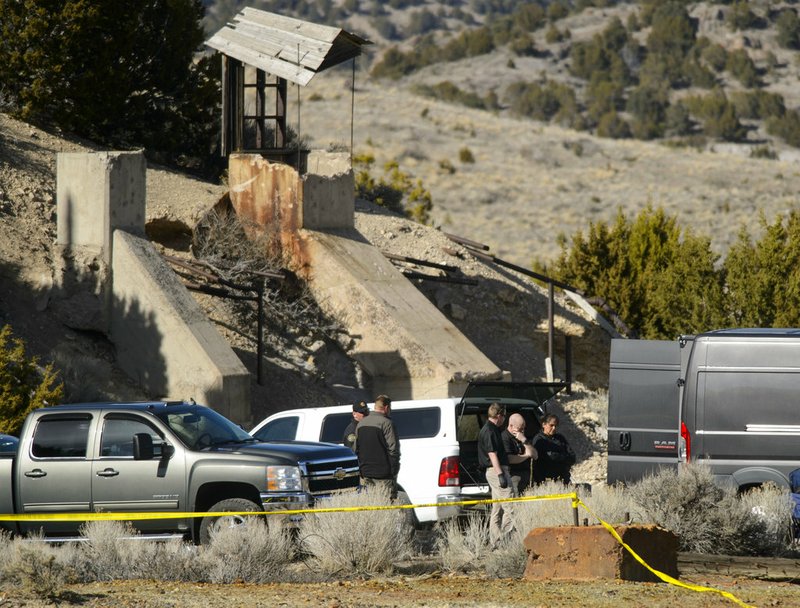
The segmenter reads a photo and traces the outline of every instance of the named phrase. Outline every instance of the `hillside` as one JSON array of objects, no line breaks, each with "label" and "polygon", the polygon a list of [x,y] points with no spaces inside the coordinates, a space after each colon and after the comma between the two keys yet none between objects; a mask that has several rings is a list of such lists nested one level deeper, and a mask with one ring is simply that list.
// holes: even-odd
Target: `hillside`
[{"label": "hillside", "polygon": [[[48,307],[49,290],[52,285],[52,249],[56,233],[55,164],[57,152],[92,151],[96,146],[50,133],[0,114],[0,323],[12,325],[15,335],[25,340],[29,351],[45,362],[54,361],[65,377],[69,401],[148,398],[116,367],[113,347],[104,336],[71,328]],[[356,228],[381,251],[458,267],[459,274],[478,283],[474,285],[417,280],[417,285],[488,357],[518,380],[543,379],[547,339],[546,292],[525,278],[473,258],[466,249],[446,238],[440,231],[413,222],[362,201],[357,204]],[[369,383],[346,354],[351,337],[333,331],[327,334],[307,324],[284,325],[268,318],[264,385],[251,382],[254,421],[281,409],[352,401],[355,397],[370,399]],[[574,394],[560,397],[554,411],[564,413],[565,431],[583,461],[576,471],[576,478],[592,482],[604,478],[605,402],[601,390],[607,380],[609,336],[585,318],[583,313],[558,297],[555,376],[564,378],[563,334],[573,336]],[[148,168],[147,229],[163,252],[178,256],[189,256],[186,238],[175,238],[200,218],[203,200],[209,210],[226,190],[221,187],[155,167]],[[254,326],[245,322],[227,301],[196,295],[209,317],[249,369],[255,373]],[[429,274],[432,269],[401,264]],[[302,300],[300,306],[313,309],[313,302]]]},{"label": "hillside", "polygon": [[[662,206],[684,226],[709,237],[715,251],[723,256],[742,226],[759,235],[758,216],[763,212],[769,221],[791,209],[798,189],[800,150],[768,132],[765,120],[740,117],[745,137],[733,140],[705,135],[701,118],[693,115],[687,135],[658,137],[653,140],[599,138],[597,124],[579,130],[515,115],[508,87],[515,83],[559,83],[574,88],[583,122],[591,112],[592,94],[588,81],[573,75],[571,49],[600,35],[616,18],[625,25],[632,14],[641,15],[642,2],[603,2],[553,20],[554,28],[571,34],[568,39],[548,41],[549,22],[530,33],[535,53],[518,53],[509,42],[488,52],[452,61],[439,61],[396,79],[376,79],[368,74],[394,45],[405,53],[432,35],[444,46],[463,32],[500,18],[514,9],[505,2],[391,2],[374,15],[375,3],[361,1],[354,12],[330,10],[328,22],[371,37],[377,44],[366,48],[356,76],[353,134],[355,154],[373,153],[378,174],[384,161],[398,161],[400,168],[420,180],[433,196],[433,224],[489,244],[499,256],[519,264],[551,260],[559,253],[558,235],[569,237],[592,222],[611,222],[619,211],[631,217],[647,205]],[[744,50],[755,66],[759,83],[746,88],[729,68],[714,73],[714,87],[732,100],[762,93],[781,95],[789,112],[800,106],[798,51],[779,46],[775,22],[781,10],[794,10],[792,3],[747,2],[757,19],[752,27],[734,28],[730,22],[731,5],[699,2],[686,4],[698,38],[730,55]],[[351,110],[350,69],[319,74],[308,87],[290,93],[290,118],[296,128],[317,147],[350,145]],[[674,105],[688,97],[709,95],[712,89],[695,86],[680,86],[669,90],[669,102]],[[457,101],[471,95],[480,100],[491,94],[497,95],[500,106],[491,110],[474,109]],[[424,34],[413,33],[422,13],[452,17],[433,19]],[[395,23],[396,37],[387,39],[375,23]],[[644,27],[630,34],[639,44],[646,45],[650,29]],[[623,101],[617,114],[632,125],[633,117]],[[456,90],[453,101],[444,101],[443,86]],[[214,3],[216,13],[237,3]],[[624,89],[627,99],[635,88],[635,81]],[[335,2],[332,7],[353,6]]]}]

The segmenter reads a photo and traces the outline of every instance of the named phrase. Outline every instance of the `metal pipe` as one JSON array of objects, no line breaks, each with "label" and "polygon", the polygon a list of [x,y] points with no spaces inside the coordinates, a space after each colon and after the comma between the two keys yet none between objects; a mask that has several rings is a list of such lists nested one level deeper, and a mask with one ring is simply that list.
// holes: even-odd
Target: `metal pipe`
[{"label": "metal pipe", "polygon": [[264,325],[264,293],[266,289],[266,278],[260,286],[259,284],[257,305],[258,309],[257,328],[257,368],[256,372],[258,385],[263,385],[263,376],[262,372],[264,349],[263,329]]},{"label": "metal pipe", "polygon": [[460,269],[454,266],[445,265],[429,261],[406,256],[393,254],[386,252],[381,252],[387,259],[421,265],[438,269],[448,272],[456,272]]},{"label": "metal pipe", "polygon": [[[547,306],[548,313],[548,355],[552,369],[554,370],[554,292],[554,286],[552,282],[548,282],[548,308]],[[555,377],[555,372],[552,373]]]},{"label": "metal pipe", "polygon": [[571,389],[572,379],[572,335],[565,335],[565,371],[566,393],[571,395],[572,391]]},{"label": "metal pipe", "polygon": [[478,280],[473,279],[454,277],[430,275],[412,271],[403,271],[404,276],[410,279],[417,279],[449,283],[472,285],[478,285]]},{"label": "metal pipe", "polygon": [[489,246],[466,238],[451,234],[452,233],[442,232],[446,237],[455,242],[477,249],[488,251],[490,248]]}]

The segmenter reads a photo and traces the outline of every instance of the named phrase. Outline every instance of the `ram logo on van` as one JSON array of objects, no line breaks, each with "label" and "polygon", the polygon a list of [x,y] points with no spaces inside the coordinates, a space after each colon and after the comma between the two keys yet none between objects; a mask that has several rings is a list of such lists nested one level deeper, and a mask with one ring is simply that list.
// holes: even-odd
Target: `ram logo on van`
[{"label": "ram logo on van", "polygon": [[674,440],[654,440],[653,445],[654,449],[659,450],[674,450],[677,446],[677,442]]}]

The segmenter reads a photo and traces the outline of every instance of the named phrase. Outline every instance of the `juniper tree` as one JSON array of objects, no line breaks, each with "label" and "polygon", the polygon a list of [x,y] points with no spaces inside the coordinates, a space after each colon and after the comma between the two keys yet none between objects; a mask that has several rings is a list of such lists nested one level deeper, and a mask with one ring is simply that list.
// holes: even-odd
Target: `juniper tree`
[{"label": "juniper tree", "polygon": [[51,365],[41,368],[36,357],[30,357],[26,355],[24,342],[19,338],[13,338],[11,326],[6,325],[0,329],[0,432],[18,435],[25,418],[29,412],[48,403],[56,405],[63,397],[63,384],[59,382],[57,373]]}]

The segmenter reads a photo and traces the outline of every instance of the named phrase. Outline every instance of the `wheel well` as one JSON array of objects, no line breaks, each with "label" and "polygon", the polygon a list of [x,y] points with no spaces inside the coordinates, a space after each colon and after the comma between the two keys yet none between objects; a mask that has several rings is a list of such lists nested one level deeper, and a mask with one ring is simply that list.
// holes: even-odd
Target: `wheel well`
[{"label": "wheel well", "polygon": [[247,484],[222,482],[220,483],[211,483],[203,485],[198,491],[195,500],[194,511],[207,511],[212,506],[218,502],[230,498],[241,498],[249,500],[260,506],[261,502],[259,493],[256,488]]},{"label": "wheel well", "polygon": [[772,482],[780,487],[784,487],[788,489],[791,487],[787,477],[779,471],[768,467],[752,467],[737,471],[732,475],[730,479],[740,494],[761,486],[766,483]]},{"label": "wheel well", "polygon": [[[230,498],[242,498],[251,501],[260,506],[262,504],[259,492],[256,488],[247,484],[223,482],[209,483],[201,486],[197,493],[193,510],[197,512],[202,512],[207,511],[215,504],[222,500]],[[194,540],[199,538],[199,530],[201,518],[195,517],[192,528]]]}]

